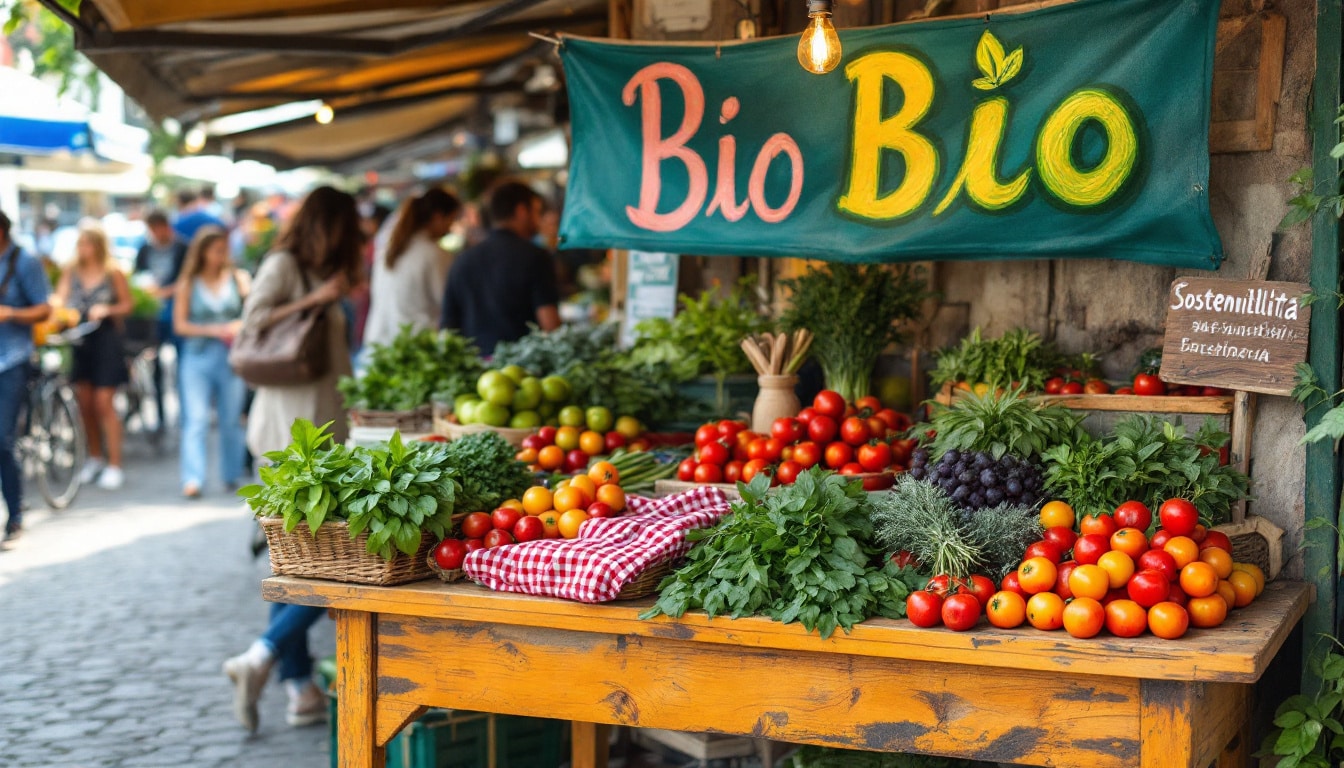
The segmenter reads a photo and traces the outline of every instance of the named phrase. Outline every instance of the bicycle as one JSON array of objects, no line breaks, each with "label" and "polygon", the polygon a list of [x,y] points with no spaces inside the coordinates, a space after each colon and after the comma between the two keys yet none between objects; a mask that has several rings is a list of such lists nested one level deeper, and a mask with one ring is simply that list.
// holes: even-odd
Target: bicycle
[{"label": "bicycle", "polygon": [[[64,375],[66,356],[64,350],[56,346],[44,346],[35,353],[27,388],[27,398],[20,406],[15,443],[16,457],[25,476],[33,480],[40,494],[52,510],[64,509],[72,503],[80,488],[80,472],[85,463],[87,447],[79,408],[73,391]],[[56,335],[48,339],[60,342],[69,340]]]}]

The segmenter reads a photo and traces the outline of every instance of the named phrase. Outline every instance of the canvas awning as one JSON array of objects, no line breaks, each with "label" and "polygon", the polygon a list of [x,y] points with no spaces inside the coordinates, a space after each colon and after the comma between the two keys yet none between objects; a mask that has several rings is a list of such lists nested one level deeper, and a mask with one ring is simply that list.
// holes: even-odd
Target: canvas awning
[{"label": "canvas awning", "polygon": [[84,0],[77,18],[62,10],[56,0],[42,2],[76,28],[76,45],[156,118],[171,117],[188,124],[293,102],[320,99],[333,107],[338,118],[329,125],[317,125],[311,117],[222,137],[239,155],[286,165],[343,163],[443,129],[469,115],[482,96],[504,92],[540,99],[523,88],[537,66],[551,58],[550,45],[527,36],[529,31],[603,35],[607,24],[607,0],[382,0],[376,3],[328,0]]}]

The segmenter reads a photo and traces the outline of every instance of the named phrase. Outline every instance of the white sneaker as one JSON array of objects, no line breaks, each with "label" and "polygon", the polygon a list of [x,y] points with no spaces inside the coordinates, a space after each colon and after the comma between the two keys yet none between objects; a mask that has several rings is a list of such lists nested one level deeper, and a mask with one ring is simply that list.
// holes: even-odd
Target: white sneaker
[{"label": "white sneaker", "polygon": [[124,483],[124,475],[120,467],[114,466],[107,466],[100,474],[97,481],[97,486],[104,490],[116,490],[121,489]]},{"label": "white sneaker", "polygon": [[99,459],[88,459],[82,469],[79,476],[79,482],[83,485],[91,484],[98,479],[106,466],[105,462]]},{"label": "white sneaker", "polygon": [[286,712],[286,723],[292,727],[303,727],[325,722],[328,715],[328,703],[327,696],[312,683],[308,682],[297,696],[291,694]]},{"label": "white sneaker", "polygon": [[227,659],[223,665],[223,670],[233,683],[234,689],[233,707],[235,715],[243,726],[250,732],[256,732],[258,725],[258,714],[257,703],[270,673],[272,663],[255,664],[243,654]]}]

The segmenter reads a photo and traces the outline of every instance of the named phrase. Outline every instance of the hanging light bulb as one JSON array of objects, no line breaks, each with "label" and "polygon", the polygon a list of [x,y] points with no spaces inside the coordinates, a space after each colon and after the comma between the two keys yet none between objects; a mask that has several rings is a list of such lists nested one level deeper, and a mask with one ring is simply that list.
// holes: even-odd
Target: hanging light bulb
[{"label": "hanging light bulb", "polygon": [[198,124],[187,131],[183,138],[183,148],[190,154],[197,154],[204,148],[207,141],[207,133],[202,125]]},{"label": "hanging light bulb", "polygon": [[334,109],[328,104],[323,102],[313,116],[317,123],[325,125],[331,123],[334,118]]},{"label": "hanging light bulb", "polygon": [[832,3],[828,0],[808,0],[808,13],[810,20],[800,39],[798,49],[798,60],[804,69],[814,74],[825,74],[833,71],[840,61],[842,52],[839,38],[831,19],[831,11]]}]

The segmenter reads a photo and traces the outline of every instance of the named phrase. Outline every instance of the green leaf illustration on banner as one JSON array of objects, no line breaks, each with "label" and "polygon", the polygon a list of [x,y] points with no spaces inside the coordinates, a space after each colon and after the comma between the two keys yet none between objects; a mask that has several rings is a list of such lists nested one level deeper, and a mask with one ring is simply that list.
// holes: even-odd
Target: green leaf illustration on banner
[{"label": "green leaf illustration on banner", "polygon": [[974,80],[972,84],[979,90],[992,90],[1006,83],[1020,72],[1024,54],[1021,46],[1006,55],[1003,45],[988,29],[982,35],[977,46],[976,61],[978,67],[984,76]]}]

